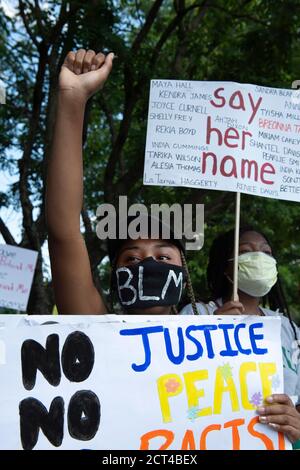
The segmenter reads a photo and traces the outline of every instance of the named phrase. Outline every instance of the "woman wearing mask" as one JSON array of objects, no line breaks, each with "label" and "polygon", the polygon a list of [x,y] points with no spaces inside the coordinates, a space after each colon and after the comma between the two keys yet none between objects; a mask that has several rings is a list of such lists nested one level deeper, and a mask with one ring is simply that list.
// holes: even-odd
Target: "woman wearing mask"
[{"label": "woman wearing mask", "polygon": [[[267,401],[270,406],[263,406],[258,409],[260,416],[260,421],[269,425],[286,434],[293,444],[300,439],[300,416],[290,397],[295,397],[296,405],[300,411],[300,370],[297,351],[297,345],[300,338],[296,325],[292,322],[277,273],[276,261],[270,245],[266,237],[250,227],[240,229],[238,268],[238,291],[239,301],[232,301],[233,281],[233,266],[234,230],[228,231],[214,240],[209,255],[209,261],[207,271],[207,280],[212,299],[208,304],[196,303],[198,314],[235,315],[247,314],[272,316],[285,313],[288,317],[282,316],[281,334],[284,370],[284,388],[285,394],[272,395]],[[194,314],[191,305],[187,305],[180,313],[185,314]],[[267,303],[269,308],[264,307]]]},{"label": "woman wearing mask", "polygon": [[[67,56],[61,70],[58,89],[56,122],[51,156],[48,167],[46,202],[46,212],[48,231],[48,241],[56,305],[60,314],[105,314],[108,310],[93,282],[89,258],[84,239],[80,231],[80,216],[82,207],[83,191],[82,135],[85,105],[88,99],[95,93],[102,88],[112,69],[113,54],[97,54],[93,51],[81,49],[76,52],[70,52]],[[109,244],[109,253],[112,266],[112,292],[116,292],[124,313],[161,314],[175,313],[184,284],[188,285],[189,299],[196,308],[183,248],[180,242],[174,239],[172,232],[168,239],[161,238],[153,239],[149,238],[134,240],[111,240]]]}]

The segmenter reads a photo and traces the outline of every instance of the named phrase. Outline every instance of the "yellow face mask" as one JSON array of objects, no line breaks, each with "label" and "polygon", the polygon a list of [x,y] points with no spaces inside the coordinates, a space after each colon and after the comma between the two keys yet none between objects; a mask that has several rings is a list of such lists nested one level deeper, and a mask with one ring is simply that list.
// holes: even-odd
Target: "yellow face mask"
[{"label": "yellow face mask", "polygon": [[276,261],[273,257],[262,252],[250,252],[239,255],[238,260],[238,289],[253,297],[262,297],[268,293],[275,284],[277,280],[277,272]]}]

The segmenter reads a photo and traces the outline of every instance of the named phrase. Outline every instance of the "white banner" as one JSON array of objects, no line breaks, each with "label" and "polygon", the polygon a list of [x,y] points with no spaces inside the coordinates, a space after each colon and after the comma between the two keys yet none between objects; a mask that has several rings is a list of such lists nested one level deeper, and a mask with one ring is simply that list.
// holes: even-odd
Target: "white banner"
[{"label": "white banner", "polygon": [[0,307],[5,307],[22,311],[26,311],[28,301],[36,263],[38,253],[32,250],[25,249],[5,244],[0,244]]},{"label": "white banner", "polygon": [[283,373],[280,340],[280,318],[243,316],[236,317],[194,316],[179,317],[165,316],[109,316],[95,317],[51,317],[60,324],[49,324],[49,318],[0,318],[0,374],[1,384],[0,407],[0,449],[150,449],[154,450],[257,449],[282,449],[291,447],[287,440],[268,426],[259,423],[256,409],[269,394],[283,392]]},{"label": "white banner", "polygon": [[0,104],[5,104],[6,102],[6,94],[5,85],[0,79]]},{"label": "white banner", "polygon": [[285,200],[300,201],[300,90],[278,89],[238,83],[164,80],[152,80],[150,94],[144,173],[144,184],[166,186],[183,186],[197,188],[232,191]]}]

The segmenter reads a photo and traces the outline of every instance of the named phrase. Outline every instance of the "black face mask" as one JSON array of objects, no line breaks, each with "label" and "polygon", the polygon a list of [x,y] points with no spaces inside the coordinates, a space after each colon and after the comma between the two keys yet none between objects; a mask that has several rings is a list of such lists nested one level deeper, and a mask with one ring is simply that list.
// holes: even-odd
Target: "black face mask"
[{"label": "black face mask", "polygon": [[155,261],[152,257],[148,257],[141,262],[134,265],[121,267],[116,270],[113,275],[120,303],[127,309],[138,308],[143,309],[156,306],[169,306],[176,305],[180,299],[186,277],[183,268],[179,266]]}]

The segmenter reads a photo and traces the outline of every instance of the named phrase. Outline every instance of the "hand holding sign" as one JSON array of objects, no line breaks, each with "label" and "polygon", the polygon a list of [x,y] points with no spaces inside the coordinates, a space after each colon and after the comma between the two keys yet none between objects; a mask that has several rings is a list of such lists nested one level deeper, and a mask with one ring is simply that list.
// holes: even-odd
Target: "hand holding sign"
[{"label": "hand holding sign", "polygon": [[85,100],[91,97],[95,93],[102,88],[111,71],[114,54],[112,52],[106,56],[101,53],[96,54],[93,50],[84,51],[86,50],[81,49],[76,52],[69,52],[63,64],[59,78],[59,89],[62,91],[70,90],[75,92]]},{"label": "hand holding sign", "polygon": [[243,305],[241,302],[237,301],[229,301],[225,303],[214,312],[215,315],[239,315],[243,314],[245,310]]},{"label": "hand holding sign", "polygon": [[266,398],[268,406],[260,407],[257,410],[260,416],[259,420],[261,423],[268,424],[279,432],[285,433],[289,440],[293,443],[300,439],[300,415],[288,395],[284,394],[276,394]]}]

